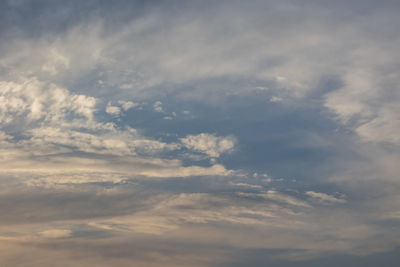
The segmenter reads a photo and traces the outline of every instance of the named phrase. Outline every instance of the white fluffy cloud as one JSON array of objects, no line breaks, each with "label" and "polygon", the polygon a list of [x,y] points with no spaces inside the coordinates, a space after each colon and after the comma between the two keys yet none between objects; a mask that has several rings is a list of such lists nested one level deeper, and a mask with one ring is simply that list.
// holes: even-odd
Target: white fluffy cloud
[{"label": "white fluffy cloud", "polygon": [[210,134],[203,133],[196,135],[189,135],[184,138],[179,139],[185,147],[189,149],[203,153],[211,157],[219,157],[223,153],[229,152],[229,151],[233,150],[236,142],[233,137],[221,137]]},{"label": "white fluffy cloud", "polygon": [[[1,138],[3,159],[0,163],[3,173],[27,172],[38,173],[70,173],[70,177],[76,177],[76,171],[89,173],[102,172],[115,172],[124,175],[140,175],[156,177],[172,177],[205,176],[212,175],[225,176],[233,172],[218,164],[209,167],[191,166],[183,166],[179,159],[171,160],[162,159],[164,152],[182,149],[182,145],[178,143],[167,143],[142,136],[135,129],[128,127],[117,128],[113,123],[99,121],[95,118],[97,99],[89,96],[71,93],[66,89],[32,78],[14,82],[0,81],[0,102]],[[214,143],[206,152],[215,155],[232,148],[233,144],[227,139],[213,137]],[[106,105],[106,112],[112,115],[119,115],[122,109],[126,111],[136,105],[130,101],[120,101],[121,108],[110,104]],[[17,129],[24,138],[18,140],[13,137],[14,133],[6,134],[11,129]],[[198,145],[190,148],[198,150]],[[128,166],[135,166],[131,171]],[[87,153],[84,157],[79,153]],[[60,181],[68,179],[63,177]]]},{"label": "white fluffy cloud", "polygon": [[106,112],[111,115],[119,115],[121,113],[121,109],[120,108],[116,106],[112,106],[111,103],[107,103],[109,104],[106,107]]},{"label": "white fluffy cloud", "polygon": [[130,101],[124,101],[121,100],[117,102],[123,107],[121,108],[125,111],[129,111],[128,110],[133,108],[139,105],[140,104]]},{"label": "white fluffy cloud", "polygon": [[118,105],[112,105],[111,101],[109,102],[108,103],[106,107],[106,112],[111,115],[116,116],[122,115],[121,114],[122,111],[127,111],[133,108],[138,106],[140,104],[130,101],[125,101],[119,100],[118,103]]},{"label": "white fluffy cloud", "polygon": [[[19,121],[22,119],[29,123],[42,120],[46,123],[58,123],[68,119],[69,114],[76,118],[83,118],[88,120],[92,120],[95,109],[96,99],[92,97],[78,94],[70,94],[66,89],[59,87],[54,84],[50,84],[42,82],[35,78],[23,79],[17,82],[0,81],[0,121],[2,125],[10,123],[22,123]],[[16,120],[18,117],[18,122]]]},{"label": "white fluffy cloud", "polygon": [[153,108],[155,112],[163,113],[164,112],[162,107],[162,103],[161,101],[157,101],[153,104]]}]

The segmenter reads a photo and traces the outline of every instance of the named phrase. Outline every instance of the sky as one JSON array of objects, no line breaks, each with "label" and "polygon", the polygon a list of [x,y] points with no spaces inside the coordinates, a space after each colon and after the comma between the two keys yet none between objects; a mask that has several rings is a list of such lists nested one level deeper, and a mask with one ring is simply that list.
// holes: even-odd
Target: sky
[{"label": "sky", "polygon": [[346,0],[254,0],[188,1],[166,0],[86,0],[3,0],[0,4],[0,266],[151,266],[276,266],[280,267],[347,266],[397,266],[400,259],[400,34],[400,1]]}]

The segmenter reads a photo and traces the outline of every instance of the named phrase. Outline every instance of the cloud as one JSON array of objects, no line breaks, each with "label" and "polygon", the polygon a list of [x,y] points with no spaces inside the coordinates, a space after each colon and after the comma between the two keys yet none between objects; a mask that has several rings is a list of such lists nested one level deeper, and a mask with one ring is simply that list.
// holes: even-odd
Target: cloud
[{"label": "cloud", "polygon": [[393,38],[392,45],[388,45],[380,41],[375,41],[370,48],[362,47],[352,55],[353,61],[347,68],[345,75],[343,74],[344,86],[336,91],[327,94],[325,101],[325,106],[334,111],[340,121],[349,127],[353,128],[363,141],[374,142],[384,142],[396,144],[399,142],[394,133],[400,129],[398,124],[399,118],[398,116],[399,112],[398,107],[395,103],[400,99],[397,82],[400,78],[396,71],[396,64],[400,58],[392,56],[397,54],[395,44],[400,42],[399,38]]},{"label": "cloud", "polygon": [[373,142],[379,142],[396,144],[400,144],[400,138],[398,133],[400,129],[400,119],[398,115],[400,110],[394,107],[388,110],[380,112],[377,117],[373,119],[368,121],[355,129],[355,131],[364,141]]},{"label": "cloud", "polygon": [[[53,249],[74,254],[82,250],[94,257],[105,257],[106,261],[114,258],[106,253],[112,243],[116,251],[141,249],[148,251],[159,243],[162,257],[168,255],[170,246],[189,246],[196,251],[202,247],[218,247],[227,252],[232,250],[263,249],[263,251],[281,250],[269,257],[276,259],[281,257],[294,260],[304,257],[312,257],[335,253],[345,253],[364,254],[389,249],[386,245],[387,235],[392,229],[378,228],[372,223],[366,222],[361,210],[349,209],[338,202],[332,201],[329,211],[322,205],[315,205],[314,199],[300,199],[301,194],[287,193],[272,189],[250,193],[233,194],[226,190],[231,187],[230,178],[226,180],[225,193],[189,193],[157,191],[155,186],[159,181],[152,185],[151,192],[147,190],[145,181],[126,177],[125,183],[117,183],[112,186],[95,179],[98,174],[83,174],[82,178],[89,184],[78,184],[68,187],[43,187],[37,183],[38,188],[26,187],[24,195],[19,194],[19,189],[8,190],[7,194],[0,193],[1,202],[0,211],[7,208],[10,203],[20,203],[13,212],[7,212],[0,226],[0,235],[4,237],[13,233],[12,241],[25,246],[23,250],[15,248],[18,252],[41,248],[52,256],[57,255]],[[116,253],[119,259],[134,262],[141,260],[138,255]],[[310,191],[303,194],[326,198],[326,194]],[[170,186],[174,188],[181,185],[172,179]],[[398,238],[395,234],[389,239],[394,243]],[[60,240],[59,246],[49,245]],[[329,240],[320,237],[329,234]],[[372,241],[373,246],[363,247]],[[239,186],[242,191],[249,187]],[[55,182],[56,176],[48,179]],[[33,215],[28,210],[37,210]],[[68,242],[75,244],[67,247]],[[210,181],[207,177],[202,182]],[[6,242],[11,242],[9,235]],[[48,248],[42,245],[49,244]],[[91,182],[89,176],[94,178]]]},{"label": "cloud", "polygon": [[187,148],[195,151],[203,153],[211,157],[218,157],[222,154],[233,150],[235,145],[236,141],[233,137],[220,137],[210,134],[202,133],[197,135],[189,135],[184,138],[180,139],[181,143]]},{"label": "cloud", "polygon": [[153,108],[155,112],[163,113],[164,112],[162,107],[162,103],[161,101],[157,101],[153,104]]},{"label": "cloud", "polygon": [[[137,133],[135,129],[128,127],[116,127],[114,123],[98,121],[96,117],[96,108],[97,99],[89,96],[71,93],[66,89],[31,78],[16,82],[0,82],[0,100],[3,104],[0,109],[0,117],[2,121],[2,128],[6,130],[11,127],[17,127],[20,133],[24,135],[23,139],[15,141],[12,135],[2,132],[3,152],[9,157],[1,163],[3,167],[2,172],[27,172],[60,173],[72,171],[71,175],[75,176],[74,172],[115,172],[123,174],[140,175],[156,177],[178,177],[219,175],[226,176],[233,172],[218,164],[209,167],[191,166],[184,166],[180,160],[162,160],[162,154],[169,151],[175,151],[181,149],[181,145],[177,143],[168,143],[147,138]],[[231,147],[229,140],[214,137],[218,142],[213,149],[218,149],[220,153]],[[108,102],[106,112],[116,116],[120,114],[121,108],[113,106]],[[121,105],[124,110],[132,108],[135,104],[129,101],[121,101]],[[129,170],[129,166],[136,166],[135,170]],[[112,162],[118,160],[118,165]]]},{"label": "cloud", "polygon": [[89,120],[92,120],[95,109],[96,102],[95,98],[78,94],[70,94],[66,89],[59,87],[54,84],[49,84],[42,82],[35,78],[23,78],[18,82],[0,81],[0,101],[1,105],[0,112],[0,121],[4,124],[14,123],[16,117],[23,119],[28,123],[35,121],[43,120],[49,123],[56,123],[63,120],[67,120],[68,113],[71,113],[77,117]]},{"label": "cloud", "polygon": [[296,198],[289,195],[283,194],[282,193],[275,190],[267,190],[269,191],[258,193],[247,193],[239,192],[237,193],[239,196],[253,198],[261,198],[270,200],[283,204],[294,206],[307,208],[311,208],[311,205],[310,205],[306,202]]},{"label": "cloud", "polygon": [[256,185],[244,183],[230,183],[233,185],[239,187],[241,187],[253,189],[262,189],[263,187],[259,185]]},{"label": "cloud", "polygon": [[326,204],[340,203],[344,203],[348,202],[344,199],[342,198],[337,198],[333,196],[323,193],[315,192],[311,191],[307,191],[306,194],[316,201],[321,203]]},{"label": "cloud", "polygon": [[128,110],[133,108],[139,105],[138,103],[135,103],[131,101],[123,101],[121,100],[117,102],[122,106],[122,107],[124,111],[128,111]]},{"label": "cloud", "polygon": [[48,229],[50,230],[46,230],[39,233],[42,237],[47,238],[63,238],[70,237],[72,232],[70,230],[60,229]]},{"label": "cloud", "polygon": [[108,103],[106,109],[106,111],[108,114],[117,116],[120,115],[121,111],[121,109],[120,108],[116,106],[112,106],[111,103]]},{"label": "cloud", "polygon": [[119,106],[114,106],[109,102],[106,107],[106,112],[111,115],[117,116],[121,115],[121,111],[127,111],[133,108],[138,106],[140,104],[129,101],[125,101],[119,100],[118,102]]},{"label": "cloud", "polygon": [[[238,1],[198,4],[191,2],[184,5],[160,1],[90,1],[84,4],[74,1],[66,3],[43,1],[35,2],[23,0],[0,4],[0,148],[0,237],[7,246],[0,248],[0,265],[15,266],[28,262],[34,266],[50,265],[55,262],[73,266],[189,265],[210,266],[238,258],[246,251],[270,251],[267,257],[295,260],[329,255],[333,253],[365,255],[390,250],[400,244],[398,232],[399,181],[399,66],[398,8],[392,1],[335,1],[320,3],[316,1]],[[320,187],[325,192],[345,191],[346,195],[319,192]],[[171,107],[183,116],[165,112]],[[258,175],[254,172],[274,174]],[[287,177],[279,180],[271,177]]]},{"label": "cloud", "polygon": [[219,164],[216,164],[209,167],[192,166],[186,167],[169,168],[159,169],[155,171],[149,170],[144,171],[139,174],[154,177],[179,177],[202,176],[227,176],[235,172],[231,170],[227,170],[224,166]]}]

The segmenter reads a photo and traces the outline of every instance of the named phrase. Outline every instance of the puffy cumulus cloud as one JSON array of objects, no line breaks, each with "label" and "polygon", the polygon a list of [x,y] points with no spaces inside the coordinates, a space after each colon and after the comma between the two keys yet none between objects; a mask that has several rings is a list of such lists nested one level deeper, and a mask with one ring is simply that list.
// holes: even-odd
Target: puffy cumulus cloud
[{"label": "puffy cumulus cloud", "polygon": [[230,136],[228,137],[222,137],[210,134],[204,133],[196,135],[189,135],[184,138],[180,139],[181,143],[187,148],[195,151],[203,153],[211,157],[218,157],[222,154],[233,150],[236,142],[235,138]]},{"label": "puffy cumulus cloud", "polygon": [[140,104],[130,101],[124,101],[121,100],[117,102],[123,107],[121,108],[125,111],[129,111],[128,110],[138,106]]},{"label": "puffy cumulus cloud", "polygon": [[[0,82],[0,98],[1,102],[0,114],[2,121],[1,127],[5,130],[15,127],[26,137],[13,144],[21,149],[34,147],[32,154],[47,149],[46,153],[51,153],[51,149],[58,146],[70,151],[75,150],[89,152],[96,152],[107,151],[111,154],[135,154],[134,146],[139,150],[152,152],[161,150],[170,146],[159,141],[147,139],[138,135],[134,129],[130,128],[120,131],[111,123],[104,123],[94,120],[94,114],[96,110],[96,98],[84,95],[72,94],[66,89],[31,78],[20,82]],[[176,144],[169,147],[176,148]]]},{"label": "puffy cumulus cloud", "polygon": [[121,115],[122,110],[125,111],[127,111],[133,108],[138,106],[140,104],[130,101],[125,101],[119,100],[118,103],[118,105],[112,105],[111,101],[109,102],[108,103],[106,107],[106,113],[110,114],[111,115],[117,116]]},{"label": "puffy cumulus cloud", "polygon": [[121,109],[120,108],[116,106],[112,106],[111,103],[108,103],[106,108],[106,112],[111,115],[119,115],[121,113]]},{"label": "puffy cumulus cloud", "polygon": [[85,95],[75,94],[70,94],[69,91],[54,84],[41,82],[36,78],[21,78],[21,81],[17,82],[0,81],[0,118],[2,125],[12,123],[21,123],[21,119],[29,123],[42,120],[49,123],[56,123],[67,119],[68,115],[78,117],[82,117],[88,120],[92,120],[95,109],[96,99]]},{"label": "puffy cumulus cloud", "polygon": [[[221,165],[214,165],[209,167],[189,166],[183,166],[180,160],[162,160],[164,153],[181,149],[181,143],[167,143],[142,136],[135,129],[128,127],[117,127],[113,123],[99,121],[96,117],[98,99],[89,96],[70,93],[67,89],[32,78],[23,79],[19,82],[11,82],[1,81],[0,86],[0,100],[2,105],[0,109],[1,127],[4,130],[1,135],[3,158],[1,164],[3,173],[10,172],[28,172],[61,173],[73,169],[85,172],[95,172],[99,170],[106,172],[121,172],[122,174],[141,175],[157,177],[179,177],[211,175],[220,175],[225,176],[232,173]],[[106,112],[116,116],[123,110],[128,110],[136,105],[130,101],[120,101],[121,108],[110,104],[106,105]],[[16,130],[23,138],[14,138]],[[129,170],[129,166],[136,166],[135,170]],[[218,146],[223,147],[223,139]]]},{"label": "puffy cumulus cloud", "polygon": [[163,113],[164,111],[162,107],[162,103],[161,101],[157,101],[153,104],[153,108],[155,112]]}]

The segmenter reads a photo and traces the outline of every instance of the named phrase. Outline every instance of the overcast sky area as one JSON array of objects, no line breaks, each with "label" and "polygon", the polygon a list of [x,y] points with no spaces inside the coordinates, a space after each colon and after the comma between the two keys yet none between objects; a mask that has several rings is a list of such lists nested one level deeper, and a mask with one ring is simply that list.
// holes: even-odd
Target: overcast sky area
[{"label": "overcast sky area", "polygon": [[253,0],[247,1],[109,0],[0,0],[0,266],[66,267],[87,266],[187,266],[370,267],[374,266],[397,267],[400,259],[400,2],[396,0]]}]

